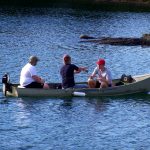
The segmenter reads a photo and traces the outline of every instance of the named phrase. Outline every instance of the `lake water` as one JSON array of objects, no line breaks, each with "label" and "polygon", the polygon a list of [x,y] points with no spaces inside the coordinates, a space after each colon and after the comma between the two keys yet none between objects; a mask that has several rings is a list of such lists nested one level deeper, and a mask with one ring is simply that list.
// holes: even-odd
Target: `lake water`
[{"label": "lake water", "polygon": [[[0,76],[2,77],[5,72],[10,72],[11,82],[18,83],[21,68],[26,64],[30,55],[37,55],[41,60],[37,66],[38,74],[48,81],[55,82],[61,81],[59,70],[62,64],[62,58],[63,54],[71,54],[73,63],[82,66],[87,66],[90,73],[82,73],[76,76],[76,81],[86,81],[88,77],[95,67],[97,59],[102,58],[106,59],[106,65],[111,70],[113,78],[119,77],[124,73],[134,75],[150,73],[150,47],[132,46],[133,47],[119,46],[101,45],[92,43],[80,43],[79,35],[85,34],[97,37],[105,36],[116,37],[141,37],[143,33],[150,33],[150,13],[120,12],[112,12],[90,11],[73,9],[49,8],[42,9],[22,9],[18,10],[14,9],[0,9]],[[79,98],[75,97],[70,99],[46,98],[5,98],[0,91],[0,149],[3,150],[90,150],[127,150],[131,149],[140,150],[149,150],[150,146],[150,96],[145,94],[141,95],[127,96],[111,98]]]}]

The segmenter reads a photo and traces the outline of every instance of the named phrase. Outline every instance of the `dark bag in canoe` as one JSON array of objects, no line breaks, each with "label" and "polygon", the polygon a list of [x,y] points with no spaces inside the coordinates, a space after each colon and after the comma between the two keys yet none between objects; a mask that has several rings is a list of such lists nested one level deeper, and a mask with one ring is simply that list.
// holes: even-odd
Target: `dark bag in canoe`
[{"label": "dark bag in canoe", "polygon": [[121,80],[119,81],[126,83],[132,83],[133,81],[133,79],[131,75],[127,75],[123,74],[121,77]]},{"label": "dark bag in canoe", "polygon": [[116,83],[116,86],[124,85],[126,83],[132,83],[134,79],[133,79],[131,75],[127,75],[123,74],[120,79],[120,81]]}]

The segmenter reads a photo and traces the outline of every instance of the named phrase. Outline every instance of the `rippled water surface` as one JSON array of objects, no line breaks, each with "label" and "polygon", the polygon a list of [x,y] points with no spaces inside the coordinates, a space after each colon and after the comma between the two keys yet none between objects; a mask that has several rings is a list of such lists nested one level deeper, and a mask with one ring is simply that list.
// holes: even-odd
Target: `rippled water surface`
[{"label": "rippled water surface", "polygon": [[[18,82],[21,68],[26,64],[30,55],[35,55],[39,56],[41,60],[37,66],[38,74],[48,81],[56,82],[61,81],[59,71],[62,64],[62,57],[64,53],[70,54],[74,63],[81,66],[87,66],[90,73],[82,73],[76,76],[76,81],[86,81],[88,77],[94,68],[96,60],[101,57],[105,58],[114,78],[120,77],[124,73],[133,75],[149,73],[150,59],[150,47],[132,46],[133,47],[119,46],[101,45],[89,43],[80,43],[79,37],[82,33],[97,37],[105,36],[118,37],[140,37],[142,34],[150,32],[150,13],[111,12],[89,11],[66,9],[42,8],[44,9],[23,9],[18,10],[14,9],[8,10],[0,9],[0,76],[9,71],[12,82]],[[55,150],[63,149],[66,150],[78,150],[83,149],[87,150],[100,149],[104,150],[113,149],[117,150],[124,149],[148,150],[150,146],[150,96],[146,94],[122,97],[110,98],[78,98],[76,97],[68,99],[48,98],[5,98],[0,91],[0,149],[3,150]]]}]

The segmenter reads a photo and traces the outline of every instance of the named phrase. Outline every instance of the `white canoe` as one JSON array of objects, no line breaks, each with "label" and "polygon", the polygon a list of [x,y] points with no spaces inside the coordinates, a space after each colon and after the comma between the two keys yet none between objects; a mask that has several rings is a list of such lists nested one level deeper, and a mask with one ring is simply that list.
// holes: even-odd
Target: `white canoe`
[{"label": "white canoe", "polygon": [[[62,97],[81,96],[86,96],[90,97],[97,96],[95,97],[108,96],[115,96],[131,94],[139,93],[144,92],[149,92],[150,90],[150,74],[144,74],[146,75],[133,76],[134,80],[132,83],[127,83],[123,85],[110,87],[101,89],[99,88],[85,88],[67,89],[59,89],[55,88],[45,89],[27,88],[23,88],[21,87],[17,84],[10,84],[10,89],[6,89],[6,84],[3,84],[3,92],[6,96],[21,97]],[[115,83],[119,81],[119,79],[116,79],[112,81]],[[54,82],[53,85],[55,85]],[[77,83],[80,84],[82,83]]]}]

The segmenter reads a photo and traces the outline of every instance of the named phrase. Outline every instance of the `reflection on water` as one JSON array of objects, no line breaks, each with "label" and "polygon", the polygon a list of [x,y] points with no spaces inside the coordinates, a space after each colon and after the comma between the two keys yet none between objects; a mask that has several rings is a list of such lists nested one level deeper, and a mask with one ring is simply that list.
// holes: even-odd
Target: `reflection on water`
[{"label": "reflection on water", "polygon": [[[39,149],[49,147],[53,149],[61,149],[62,147],[65,149],[75,149],[77,145],[79,147],[88,149],[90,147],[96,149],[106,149],[117,148],[121,149],[127,146],[129,149],[133,147],[136,149],[143,145],[136,143],[146,138],[149,142],[150,138],[146,132],[150,131],[149,121],[150,119],[149,111],[150,105],[150,99],[149,95],[142,94],[144,95],[125,96],[121,97],[107,98],[85,98],[83,97],[79,98],[77,97],[65,99],[58,99],[38,98],[34,99],[28,98],[8,99],[9,105],[2,104],[9,110],[4,109],[1,112],[2,115],[0,123],[1,125],[0,130],[4,139],[9,135],[8,139],[9,139],[11,147],[15,149],[26,147],[29,145],[34,149]],[[147,142],[143,142],[144,148],[148,146]],[[5,145],[5,147],[9,147],[4,140],[2,145]],[[14,140],[15,139],[19,142],[15,142]],[[121,145],[119,141],[122,141]],[[98,143],[104,143],[102,145]],[[129,143],[128,147],[126,143]],[[17,143],[14,145],[13,143]]]},{"label": "reflection on water", "polygon": [[70,99],[63,99],[62,105],[61,106],[68,109],[71,109],[73,104],[73,100],[69,98]]},{"label": "reflection on water", "polygon": [[109,105],[109,98],[104,98],[106,99],[103,98],[99,99],[101,98],[94,99],[96,98],[91,98],[90,100],[90,98],[86,101],[95,107],[93,108],[98,112],[102,112],[107,110],[107,106]]},{"label": "reflection on water", "polygon": [[13,117],[14,117],[16,126],[18,126],[20,128],[24,127],[28,127],[30,124],[31,120],[30,119],[30,115],[31,115],[29,111],[28,110],[27,108],[26,110],[26,106],[22,100],[23,99],[18,99],[17,104],[16,102],[17,106],[18,108],[19,106],[19,111],[16,112]]}]

